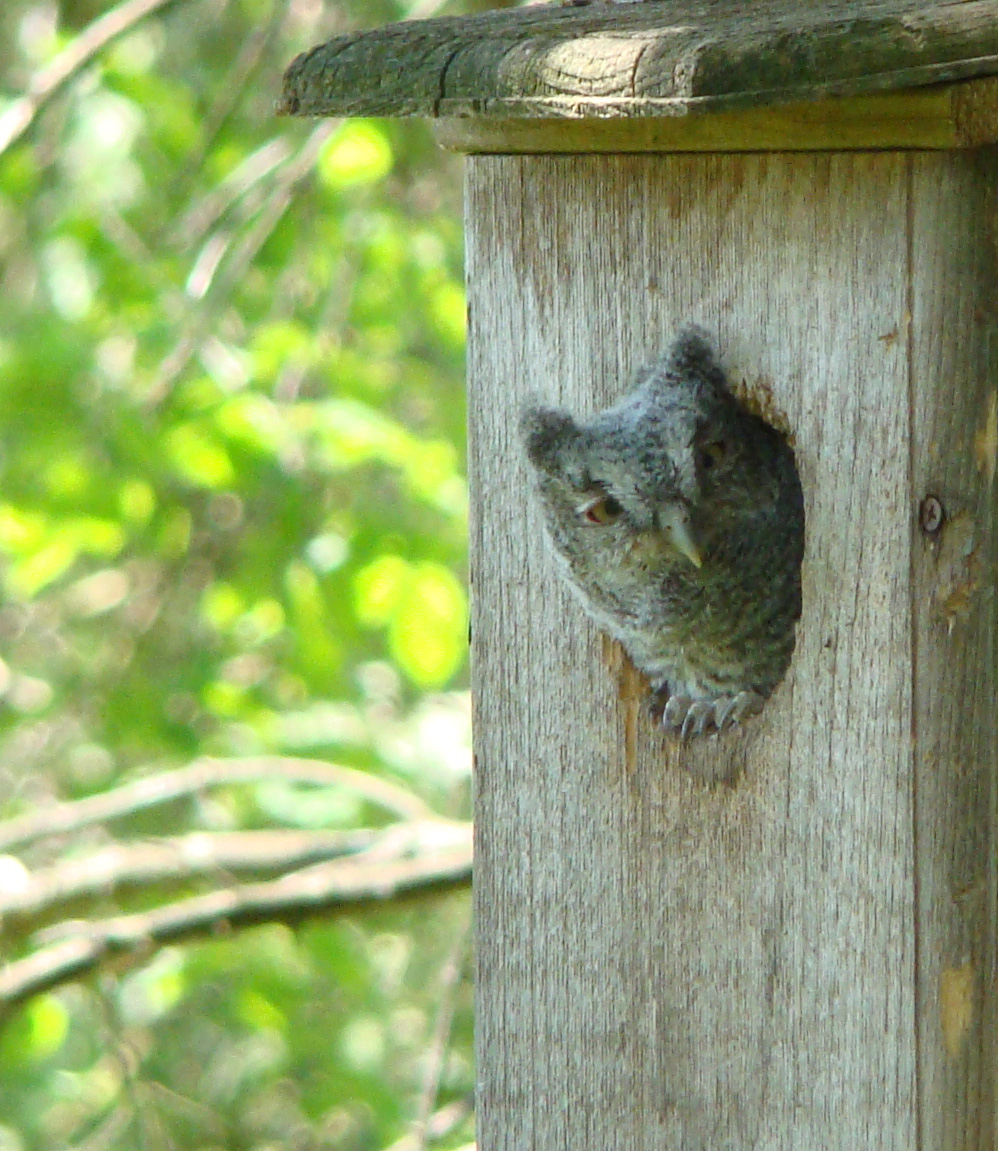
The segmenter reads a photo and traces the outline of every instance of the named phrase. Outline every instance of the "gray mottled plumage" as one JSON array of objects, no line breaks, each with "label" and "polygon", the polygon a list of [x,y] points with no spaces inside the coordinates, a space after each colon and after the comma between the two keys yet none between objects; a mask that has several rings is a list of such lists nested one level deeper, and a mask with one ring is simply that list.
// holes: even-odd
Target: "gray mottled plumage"
[{"label": "gray mottled plumage", "polygon": [[723,728],[756,712],[784,676],[792,655],[800,609],[800,568],[805,537],[802,493],[792,450],[782,434],[749,411],[732,395],[704,332],[688,327],[665,356],[640,372],[634,389],[617,404],[584,423],[563,412],[537,408],[525,411],[521,428],[543,506],[547,530],[570,583],[597,624],[622,642],[637,667],[648,675],[660,701],[664,726],[686,736]]}]

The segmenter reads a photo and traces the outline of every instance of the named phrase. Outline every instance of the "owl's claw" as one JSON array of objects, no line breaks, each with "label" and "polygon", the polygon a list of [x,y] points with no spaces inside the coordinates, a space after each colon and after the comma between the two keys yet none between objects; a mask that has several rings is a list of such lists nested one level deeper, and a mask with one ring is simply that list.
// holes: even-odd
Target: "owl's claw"
[{"label": "owl's claw", "polygon": [[734,716],[737,697],[729,696],[723,696],[714,701],[714,719],[717,732],[722,732],[729,723],[733,724],[737,721]]},{"label": "owl's claw", "polygon": [[700,736],[714,721],[714,706],[712,701],[699,699],[691,702],[681,727],[681,737],[685,740],[693,736]]},{"label": "owl's claw", "polygon": [[692,702],[689,696],[681,695],[671,695],[666,700],[661,720],[662,724],[667,730],[676,731],[681,729]]},{"label": "owl's claw", "polygon": [[740,724],[760,711],[764,701],[762,696],[752,691],[743,691],[733,696],[725,695],[712,699],[693,699],[684,695],[670,695],[664,705],[661,722],[665,729],[679,735],[684,741],[711,731],[717,734]]},{"label": "owl's claw", "polygon": [[[756,692],[746,690],[739,693],[731,699],[730,711],[725,715],[725,722],[730,721],[732,725],[737,725],[761,712],[764,702],[764,698]],[[718,729],[722,730],[723,724],[718,720]]]}]

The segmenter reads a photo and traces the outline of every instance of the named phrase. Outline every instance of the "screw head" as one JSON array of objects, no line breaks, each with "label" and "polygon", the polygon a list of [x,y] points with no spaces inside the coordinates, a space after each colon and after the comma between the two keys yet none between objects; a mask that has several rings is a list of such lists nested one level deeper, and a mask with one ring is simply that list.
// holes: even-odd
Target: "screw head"
[{"label": "screw head", "polygon": [[936,535],[942,527],[945,519],[945,511],[939,498],[934,495],[927,495],[921,502],[919,510],[919,520],[922,531],[930,535]]}]

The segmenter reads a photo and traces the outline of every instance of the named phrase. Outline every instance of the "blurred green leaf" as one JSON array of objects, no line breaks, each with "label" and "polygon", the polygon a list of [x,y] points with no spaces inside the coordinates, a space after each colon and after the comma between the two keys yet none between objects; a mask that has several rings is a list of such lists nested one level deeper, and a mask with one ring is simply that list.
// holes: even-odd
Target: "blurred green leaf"
[{"label": "blurred green leaf", "polygon": [[449,569],[429,561],[411,565],[397,555],[382,556],[360,571],[356,577],[355,590],[358,618],[368,626],[387,626],[390,651],[397,662],[413,682],[423,687],[439,687],[452,676],[462,661],[466,644],[467,604],[464,590]]},{"label": "blurred green leaf", "polygon": [[41,995],[30,1004],[27,1015],[30,1028],[27,1054],[30,1059],[37,1062],[49,1057],[59,1049],[65,1041],[69,1026],[69,1016],[65,1007],[55,995]]},{"label": "blurred green leaf", "polygon": [[173,1007],[182,998],[186,985],[183,953],[173,947],[158,952],[152,960],[121,980],[118,989],[118,999],[121,1013],[129,1022],[147,1024],[158,1018]]},{"label": "blurred green leaf", "polygon": [[330,188],[339,189],[376,182],[386,176],[393,164],[392,149],[383,129],[375,122],[368,120],[346,120],[326,142],[319,156],[318,171],[321,178]]},{"label": "blurred green leaf", "polygon": [[231,484],[235,478],[235,469],[229,456],[224,447],[202,428],[192,423],[178,425],[167,434],[165,446],[169,457],[182,477],[196,485],[215,488]]},{"label": "blurred green leaf", "polygon": [[386,555],[379,558],[358,572],[355,578],[355,599],[358,618],[365,626],[382,626],[388,623],[396,614],[411,578],[411,566],[398,555]]},{"label": "blurred green leaf", "polygon": [[[374,777],[401,779],[443,813],[468,812],[466,670],[463,294],[460,161],[437,150],[425,125],[354,119],[336,124],[320,146],[316,125],[272,116],[281,72],[292,58],[334,32],[411,16],[402,0],[332,0],[327,6],[270,0],[186,0],[148,15],[69,78],[0,161],[0,589],[1,814],[94,794],[157,770],[211,755],[329,755]],[[149,1147],[388,1147],[409,1129],[423,1081],[428,1028],[438,1009],[438,977],[468,907],[463,897],[407,908],[377,905],[292,930],[275,924],[139,957],[29,1001],[0,1035],[0,1143],[15,1131],[18,1151],[98,1145],[112,1151]],[[202,833],[368,826],[389,816],[346,789],[295,786],[278,777],[260,786],[220,788],[30,847],[24,873],[107,847],[145,847],[149,837]],[[0,89],[13,98],[111,4],[12,0],[0,6]],[[223,889],[236,878],[223,869],[176,884],[144,882],[82,896],[70,913],[93,918],[153,910],[164,900]],[[462,982],[441,1103],[472,1088],[470,1000]],[[25,958],[36,944],[4,922],[5,959]],[[454,0],[441,11],[468,11],[473,0]]]},{"label": "blurred green leaf", "polygon": [[410,578],[389,623],[389,648],[400,666],[416,684],[426,688],[442,686],[455,673],[463,658],[467,640],[467,604],[463,588],[451,572],[441,565],[423,561],[413,567]]}]

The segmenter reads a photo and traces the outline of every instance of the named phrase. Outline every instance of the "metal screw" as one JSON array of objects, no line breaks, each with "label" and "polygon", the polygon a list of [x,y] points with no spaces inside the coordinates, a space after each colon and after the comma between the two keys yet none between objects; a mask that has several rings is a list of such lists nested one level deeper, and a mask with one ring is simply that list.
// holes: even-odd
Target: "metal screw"
[{"label": "metal screw", "polygon": [[930,535],[936,535],[942,527],[945,519],[945,511],[939,498],[934,495],[927,495],[921,502],[919,510],[919,520],[922,531]]}]

